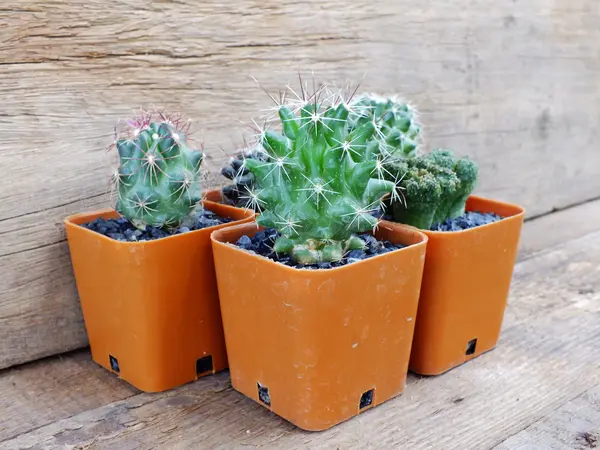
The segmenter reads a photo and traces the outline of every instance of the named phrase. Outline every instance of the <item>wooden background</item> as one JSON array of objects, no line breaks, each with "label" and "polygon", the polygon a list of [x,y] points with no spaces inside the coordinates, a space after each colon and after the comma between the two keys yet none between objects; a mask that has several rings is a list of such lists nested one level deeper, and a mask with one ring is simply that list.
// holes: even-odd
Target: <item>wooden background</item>
[{"label": "wooden background", "polygon": [[109,163],[105,150],[110,143],[114,124],[144,106],[154,105],[179,110],[192,117],[215,171],[235,148],[245,130],[239,121],[248,122],[269,104],[266,95],[255,86],[253,75],[271,91],[295,82],[296,70],[340,84],[361,79],[364,90],[402,94],[422,112],[427,147],[446,146],[478,159],[482,174],[477,193],[525,205],[529,218],[600,196],[600,12],[597,0],[441,0],[422,3],[403,0],[385,2],[260,0],[225,2],[214,0],[53,0],[2,0],[0,7],[0,343],[0,368],[87,345],[62,222],[66,215],[107,205]]}]

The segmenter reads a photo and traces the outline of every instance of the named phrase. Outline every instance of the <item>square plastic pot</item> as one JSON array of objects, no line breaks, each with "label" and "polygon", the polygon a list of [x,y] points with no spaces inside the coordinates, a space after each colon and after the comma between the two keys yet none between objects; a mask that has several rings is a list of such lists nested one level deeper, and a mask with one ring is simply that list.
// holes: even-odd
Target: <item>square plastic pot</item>
[{"label": "square plastic pot", "polygon": [[301,428],[307,430],[324,430],[402,393],[405,385],[426,248],[427,237],[416,230],[388,222],[382,222],[376,234],[377,238],[408,245],[404,248],[337,268],[314,270],[292,268],[244,250],[232,244],[243,235],[253,236],[259,230],[255,224],[245,224],[212,232],[213,249],[232,385],[237,390]]},{"label": "square plastic pot", "polygon": [[409,370],[422,375],[439,375],[476,357],[494,348],[498,341],[510,287],[525,211],[519,206],[471,195],[465,209],[485,213],[495,213],[505,218],[497,222],[457,232],[443,232],[423,231],[429,238]]},{"label": "square plastic pot", "polygon": [[80,226],[99,217],[106,219],[120,217],[111,209],[69,216],[65,223],[73,268],[93,360],[140,390],[150,392],[164,391],[227,368],[227,362],[210,239],[210,233],[217,229],[253,220],[254,212],[204,201],[205,208],[221,216],[237,219],[233,222],[151,241],[125,242],[115,240]]}]

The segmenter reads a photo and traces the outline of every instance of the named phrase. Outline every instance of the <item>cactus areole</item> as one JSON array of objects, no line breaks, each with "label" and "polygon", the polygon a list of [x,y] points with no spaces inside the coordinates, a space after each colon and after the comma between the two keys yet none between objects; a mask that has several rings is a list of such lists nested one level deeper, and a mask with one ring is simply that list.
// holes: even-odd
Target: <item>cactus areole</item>
[{"label": "cactus areole", "polygon": [[380,207],[382,199],[386,194],[395,192],[395,182],[384,179],[382,161],[386,157],[380,146],[366,145],[378,132],[375,121],[366,121],[351,129],[348,122],[352,106],[345,101],[324,103],[318,100],[320,90],[309,99],[277,106],[282,129],[281,133],[266,129],[259,130],[259,141],[267,156],[266,161],[246,159],[243,165],[254,175],[256,183],[253,189],[248,191],[249,205],[261,211],[256,221],[261,225],[277,229],[281,234],[273,246],[276,253],[289,254],[299,264],[339,261],[350,250],[363,248],[365,243],[354,234],[374,229],[379,220],[372,214]]},{"label": "cactus areole", "polygon": [[114,177],[117,193],[116,210],[138,228],[144,229],[148,226],[170,229],[180,226],[195,210],[201,199],[200,170],[204,154],[200,151],[188,147],[186,137],[189,127],[181,118],[173,118],[160,113],[150,112],[129,122],[124,135],[115,138],[119,159],[119,165]]}]

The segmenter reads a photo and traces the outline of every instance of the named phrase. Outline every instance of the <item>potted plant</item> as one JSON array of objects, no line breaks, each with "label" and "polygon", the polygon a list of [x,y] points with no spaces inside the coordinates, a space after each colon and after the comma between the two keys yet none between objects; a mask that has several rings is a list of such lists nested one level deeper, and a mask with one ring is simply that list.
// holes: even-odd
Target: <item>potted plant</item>
[{"label": "potted plant", "polygon": [[321,88],[310,96],[302,89],[298,100],[277,106],[283,133],[262,129],[258,136],[265,158],[247,158],[243,163],[256,180],[247,194],[251,204],[260,212],[256,224],[243,224],[212,232],[212,242],[232,385],[237,390],[303,429],[323,430],[398,395],[404,391],[427,238],[415,229],[379,220],[373,214],[386,194],[395,192],[396,183],[384,180],[378,170],[382,156],[378,147],[367,145],[377,132],[377,121],[367,121],[349,131],[349,117],[354,110],[351,101],[334,95],[324,96],[331,101],[320,100]]},{"label": "potted plant", "polygon": [[65,220],[69,247],[86,328],[94,361],[141,390],[151,392],[166,390],[227,367],[227,363],[212,255],[210,234],[213,230],[252,220],[254,212],[201,199],[200,176],[204,152],[188,147],[187,136],[189,126],[179,117],[149,111],[128,122],[124,129],[116,131],[114,146],[117,151],[118,167],[114,175],[117,202],[114,208],[72,215]]},{"label": "potted plant", "polygon": [[428,154],[419,154],[409,159],[392,161],[385,166],[389,178],[402,177],[399,187],[401,195],[387,201],[388,220],[416,227],[429,237],[409,370],[424,375],[440,374],[494,348],[498,340],[510,286],[525,210],[519,206],[472,195],[478,178],[478,168],[475,162],[467,158],[457,158],[451,150],[436,149]]}]

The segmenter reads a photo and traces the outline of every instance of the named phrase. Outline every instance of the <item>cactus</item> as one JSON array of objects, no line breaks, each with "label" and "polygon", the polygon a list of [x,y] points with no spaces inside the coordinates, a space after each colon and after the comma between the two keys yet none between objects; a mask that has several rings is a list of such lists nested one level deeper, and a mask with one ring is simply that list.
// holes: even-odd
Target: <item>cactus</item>
[{"label": "cactus", "polygon": [[410,105],[402,102],[395,97],[383,97],[371,94],[363,94],[353,102],[353,112],[349,118],[351,129],[362,125],[367,122],[372,121],[376,131],[369,145],[379,146],[382,154],[388,153],[395,158],[407,158],[415,156],[418,151],[418,141],[420,137],[421,128],[418,122],[417,111]]},{"label": "cactus", "polygon": [[319,101],[320,89],[307,99],[303,87],[301,99],[290,104],[280,103],[277,110],[283,133],[261,128],[258,137],[267,161],[250,158],[245,160],[246,169],[256,178],[255,187],[249,190],[250,205],[261,211],[256,221],[261,225],[277,229],[280,234],[274,245],[274,252],[288,254],[299,264],[339,261],[350,250],[364,248],[364,243],[355,233],[369,231],[378,224],[378,219],[371,213],[380,206],[382,197],[395,191],[395,182],[383,179],[380,155],[367,149],[367,143],[376,132],[372,120],[359,124],[350,131],[348,118],[353,106],[339,96],[339,100]]},{"label": "cactus", "polygon": [[118,151],[119,165],[113,177],[118,194],[115,209],[137,227],[143,230],[148,226],[167,229],[176,228],[192,215],[201,199],[200,178],[200,170],[203,159],[203,152],[188,147],[186,137],[189,130],[189,123],[183,123],[182,119],[151,111],[144,113],[139,117],[127,122],[126,130],[115,137],[115,145]]},{"label": "cactus", "polygon": [[394,221],[414,226],[421,229],[430,230],[433,225],[462,215],[465,211],[465,202],[475,187],[478,175],[478,168],[474,161],[467,158],[456,158],[452,151],[443,149],[434,149],[431,153],[410,159],[393,161],[385,166],[389,174],[397,174],[403,177],[399,185],[405,200],[404,204],[399,201],[391,202],[391,210]]},{"label": "cactus", "polygon": [[[420,136],[421,129],[418,123],[416,110],[406,103],[402,103],[394,97],[382,97],[372,94],[363,94],[347,104],[349,112],[346,122],[349,136],[356,129],[362,127],[368,122],[372,123],[374,133],[368,136],[364,147],[368,154],[381,155],[381,161],[413,157],[419,152],[417,143]],[[233,204],[239,207],[256,207],[249,195],[253,188],[255,183],[254,175],[247,170],[245,161],[249,159],[257,159],[265,162],[265,155],[260,148],[249,148],[240,152],[231,159],[228,165],[222,168],[221,174],[234,182],[222,188],[223,195]]]}]

